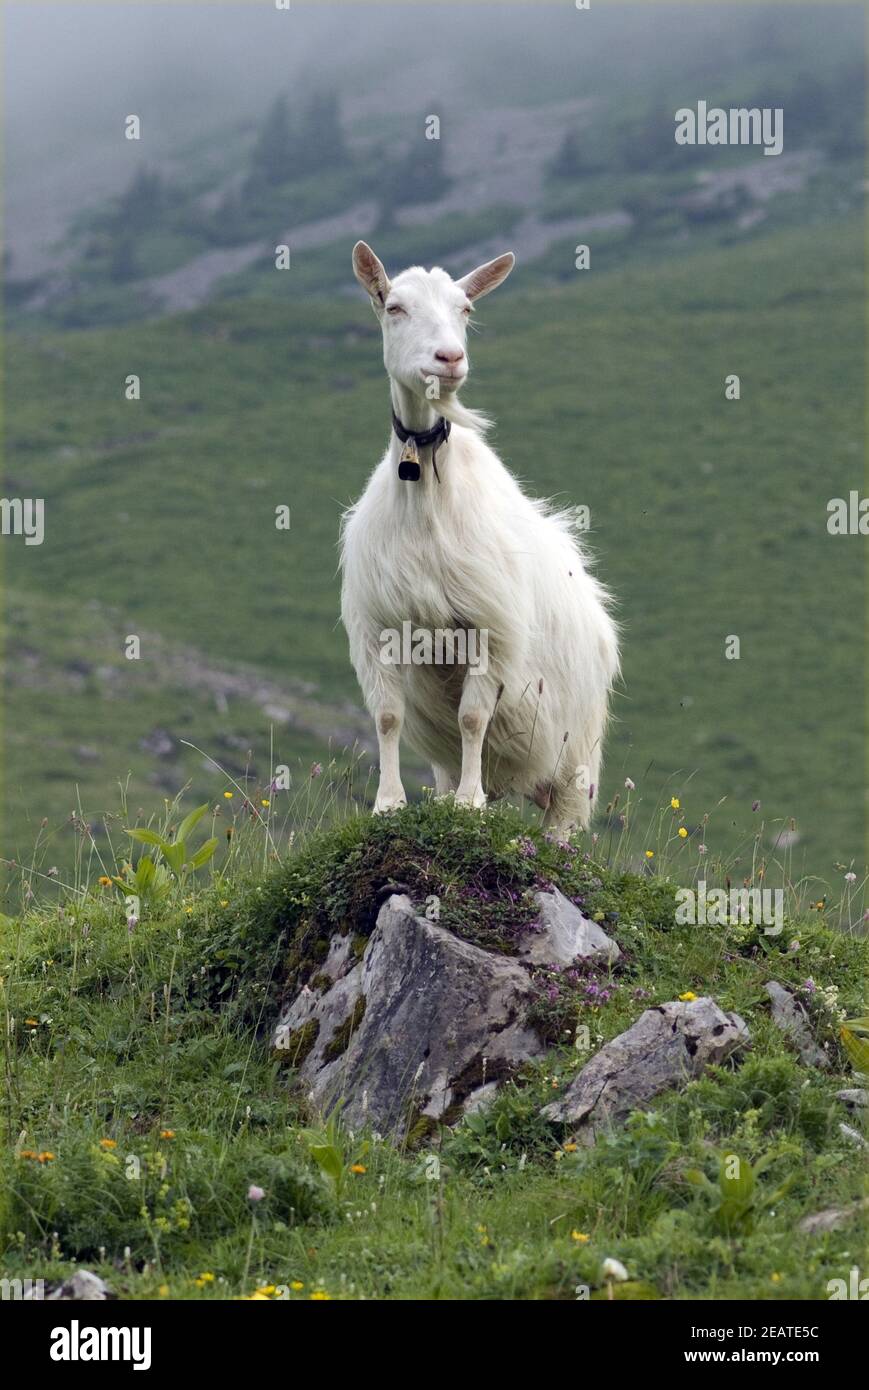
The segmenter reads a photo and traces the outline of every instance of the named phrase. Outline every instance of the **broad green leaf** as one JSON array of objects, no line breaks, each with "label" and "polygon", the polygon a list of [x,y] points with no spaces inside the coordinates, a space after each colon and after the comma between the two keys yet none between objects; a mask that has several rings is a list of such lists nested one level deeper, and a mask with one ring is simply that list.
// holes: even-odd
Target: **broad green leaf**
[{"label": "broad green leaf", "polygon": [[156,868],[154,861],[150,856],[143,856],[139,861],[135,876],[135,881],[140,890],[146,890],[155,878]]},{"label": "broad green leaf", "polygon": [[798,1174],[794,1173],[787,1177],[777,1189],[765,1199],[764,1206],[774,1206],[783,1199],[797,1180]]},{"label": "broad green leaf", "polygon": [[218,838],[214,837],[205,842],[193,856],[190,863],[193,868],[197,869],[209,861],[215,852],[219,842]]},{"label": "broad green leaf", "polygon": [[[726,1202],[734,1201],[747,1203],[750,1199],[755,1185],[755,1176],[751,1164],[737,1155],[730,1154],[722,1157],[719,1181]],[[735,1166],[737,1171],[732,1175],[728,1172],[728,1168]]]},{"label": "broad green leaf", "polygon": [[842,1043],[854,1068],[861,1073],[869,1073],[869,1039],[858,1037],[847,1028],[842,1026],[840,1033]]},{"label": "broad green leaf", "polygon": [[753,1225],[749,1204],[738,1200],[726,1199],[720,1205],[715,1214],[716,1221],[721,1229],[728,1234],[741,1230],[745,1233],[749,1233]]},{"label": "broad green leaf", "polygon": [[154,831],[147,829],[138,829],[127,830],[127,834],[132,838],[138,842],[163,848],[162,847],[164,843],[161,837]]},{"label": "broad green leaf", "polygon": [[856,1033],[869,1033],[869,1016],[862,1016],[857,1018],[845,1020],[844,1027]]},{"label": "broad green leaf", "polygon": [[775,1161],[776,1155],[772,1152],[768,1152],[757,1159],[753,1165],[753,1172],[756,1179],[762,1173]]},{"label": "broad green leaf", "polygon": [[170,867],[176,875],[180,874],[183,865],[186,859],[186,846],[183,841],[179,841],[173,844],[165,843],[161,845],[162,852],[166,860]]},{"label": "broad green leaf", "polygon": [[688,1182],[696,1186],[702,1186],[709,1189],[714,1186],[704,1171],[697,1169],[688,1169],[683,1172],[683,1178]]},{"label": "broad green leaf", "polygon": [[311,1148],[312,1156],[324,1172],[336,1182],[341,1178],[343,1170],[343,1165],[339,1154],[332,1145],[316,1145]]},{"label": "broad green leaf", "polygon": [[176,836],[176,842],[185,841],[208,809],[210,803],[205,803],[190,812],[183,820],[179,826]]}]

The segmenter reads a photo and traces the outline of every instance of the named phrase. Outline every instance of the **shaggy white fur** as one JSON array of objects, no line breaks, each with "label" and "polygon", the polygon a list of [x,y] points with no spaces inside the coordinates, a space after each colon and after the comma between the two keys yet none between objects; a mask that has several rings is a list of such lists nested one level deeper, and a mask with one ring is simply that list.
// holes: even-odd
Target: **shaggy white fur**
[{"label": "shaggy white fur", "polygon": [[[412,747],[432,762],[436,792],[475,806],[507,793],[527,795],[546,810],[546,822],[559,836],[588,825],[597,788],[610,691],[618,670],[617,634],[604,588],[588,573],[571,515],[527,496],[482,437],[489,422],[460,405],[455,394],[467,375],[466,328],[473,301],[498,286],[513,267],[513,255],[502,256],[456,282],[442,269],[409,268],[391,281],[374,252],[361,241],[354,249],[353,266],[381,322],[394,411],[406,429],[421,433],[434,427],[440,414],[452,423],[451,438],[436,449],[439,482],[431,465],[431,448],[420,451],[420,481],[402,481],[397,474],[402,445],[394,433],[360,500],[344,514],[341,533],[342,617],[349,639],[351,658],[378,735],[381,777],[374,810],[384,813],[406,802],[400,776],[399,742],[403,732]],[[414,630],[486,633],[487,665],[390,664],[384,657],[386,633],[401,632],[407,622]]]}]

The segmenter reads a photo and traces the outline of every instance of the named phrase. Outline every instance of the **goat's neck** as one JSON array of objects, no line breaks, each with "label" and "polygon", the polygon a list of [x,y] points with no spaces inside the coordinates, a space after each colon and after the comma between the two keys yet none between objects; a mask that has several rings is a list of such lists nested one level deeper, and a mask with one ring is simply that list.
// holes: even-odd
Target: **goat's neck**
[{"label": "goat's neck", "polygon": [[438,413],[434,408],[432,402],[394,379],[390,378],[390,384],[392,403],[395,414],[406,429],[415,433],[423,433],[433,428],[438,418]]},{"label": "goat's neck", "polygon": [[[444,442],[438,448],[439,479],[435,478],[434,469],[429,466],[433,455],[433,446],[421,446],[418,451],[423,467],[419,481],[407,483],[398,478],[398,463],[404,446],[393,430],[391,438],[391,462],[392,484],[405,505],[414,513],[420,507],[426,513],[431,506],[441,509],[452,490],[450,471],[442,466],[447,462],[448,443]],[[427,432],[435,426],[440,413],[428,399],[390,378],[392,404],[395,414],[406,430],[419,434]]]}]

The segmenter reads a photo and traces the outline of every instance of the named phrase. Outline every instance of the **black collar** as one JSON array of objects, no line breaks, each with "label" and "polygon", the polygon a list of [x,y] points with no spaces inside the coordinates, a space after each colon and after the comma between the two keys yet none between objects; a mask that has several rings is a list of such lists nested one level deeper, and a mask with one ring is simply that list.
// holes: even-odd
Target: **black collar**
[{"label": "black collar", "polygon": [[434,427],[428,431],[420,432],[409,431],[403,425],[393,410],[392,417],[393,430],[403,444],[412,443],[412,449],[402,451],[398,472],[399,478],[405,481],[419,481],[420,469],[418,459],[414,457],[419,449],[432,447],[432,463],[436,479],[440,481],[436,463],[437,448],[448,441],[451,430],[451,423],[443,417],[439,417]]}]

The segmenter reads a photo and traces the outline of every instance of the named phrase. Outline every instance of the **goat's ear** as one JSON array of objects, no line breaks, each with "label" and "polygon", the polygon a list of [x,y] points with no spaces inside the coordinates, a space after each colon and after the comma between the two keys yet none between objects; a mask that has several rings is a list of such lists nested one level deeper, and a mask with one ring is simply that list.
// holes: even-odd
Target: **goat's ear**
[{"label": "goat's ear", "polygon": [[479,267],[458,281],[458,285],[472,301],[490,292],[499,286],[512,270],[515,263],[515,256],[511,253],[507,253]]},{"label": "goat's ear", "polygon": [[354,272],[358,281],[375,302],[382,306],[390,289],[390,282],[383,265],[371,248],[363,241],[358,241],[354,247],[352,255],[352,261]]}]

